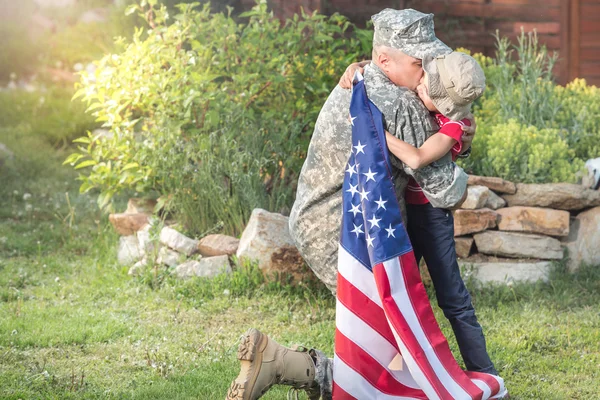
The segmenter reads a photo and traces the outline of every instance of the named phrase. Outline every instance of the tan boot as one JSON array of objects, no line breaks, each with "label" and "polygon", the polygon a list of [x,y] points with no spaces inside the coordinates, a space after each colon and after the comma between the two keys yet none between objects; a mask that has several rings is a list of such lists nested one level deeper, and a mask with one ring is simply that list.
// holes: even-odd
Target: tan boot
[{"label": "tan boot", "polygon": [[280,345],[254,328],[250,328],[242,338],[238,350],[238,358],[241,363],[241,370],[239,375],[232,383],[227,393],[226,400],[254,400],[259,398],[275,384],[288,385],[298,389],[306,389],[310,399],[315,400],[319,398],[319,391],[318,384],[314,381],[315,371],[315,365],[312,358],[306,350],[293,350]]}]

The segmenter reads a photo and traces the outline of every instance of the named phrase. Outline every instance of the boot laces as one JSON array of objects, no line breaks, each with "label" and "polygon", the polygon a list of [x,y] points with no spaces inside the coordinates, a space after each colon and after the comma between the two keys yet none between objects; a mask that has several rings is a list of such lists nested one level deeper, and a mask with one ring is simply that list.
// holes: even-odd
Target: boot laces
[{"label": "boot laces", "polygon": [[299,400],[299,397],[298,392],[299,394],[299,389],[294,387],[291,387],[288,392],[287,395],[287,400]]}]

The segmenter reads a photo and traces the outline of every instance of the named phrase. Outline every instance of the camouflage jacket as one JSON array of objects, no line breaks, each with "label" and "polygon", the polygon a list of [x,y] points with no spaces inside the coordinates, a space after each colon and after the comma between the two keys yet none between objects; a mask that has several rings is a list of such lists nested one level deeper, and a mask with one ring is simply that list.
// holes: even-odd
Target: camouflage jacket
[{"label": "camouflage jacket", "polygon": [[[290,215],[290,233],[301,254],[318,277],[331,289],[336,289],[337,258],[342,208],[342,187],[345,168],[350,155],[352,130],[348,119],[351,91],[337,86],[327,99],[318,116],[306,159],[300,174],[295,202]],[[418,97],[409,89],[395,86],[377,65],[371,64],[365,67],[364,78],[368,97],[382,112],[386,129],[397,137],[419,148],[427,138],[437,131],[438,127],[428,111]],[[466,188],[467,175],[452,162],[450,154],[431,164],[418,170],[412,170],[390,154],[397,197],[405,217],[404,192],[410,175],[415,178],[434,207],[447,208],[454,206],[462,197]]]}]

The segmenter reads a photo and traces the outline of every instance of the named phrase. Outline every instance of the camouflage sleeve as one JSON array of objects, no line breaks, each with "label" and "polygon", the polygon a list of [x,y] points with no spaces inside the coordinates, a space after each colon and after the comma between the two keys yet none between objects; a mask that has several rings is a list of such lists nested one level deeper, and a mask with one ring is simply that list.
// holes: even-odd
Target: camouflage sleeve
[{"label": "camouflage sleeve", "polygon": [[[405,165],[395,157],[391,157],[395,167],[400,168],[415,179],[432,205],[438,208],[450,208],[456,205],[462,198],[467,186],[467,174],[452,161],[450,152],[447,155],[427,166],[414,170]],[[396,111],[395,120],[386,124],[390,132],[402,140],[417,147],[421,146],[438,128],[430,114],[418,98],[412,92],[399,97],[395,106]]]}]

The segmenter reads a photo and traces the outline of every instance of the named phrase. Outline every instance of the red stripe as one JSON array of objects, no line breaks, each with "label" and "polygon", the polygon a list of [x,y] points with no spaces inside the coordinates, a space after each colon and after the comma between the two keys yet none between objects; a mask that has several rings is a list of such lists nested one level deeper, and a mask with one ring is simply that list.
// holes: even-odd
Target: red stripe
[{"label": "red stripe", "polygon": [[422,390],[409,387],[402,384],[387,370],[358,345],[357,345],[336,329],[335,344],[335,352],[337,357],[359,374],[374,387],[383,393],[390,395],[403,396],[411,397],[417,399],[428,399]]},{"label": "red stripe", "polygon": [[434,390],[441,399],[451,399],[452,397],[445,387],[441,382],[432,367],[423,350],[417,340],[411,328],[398,308],[391,294],[391,289],[387,275],[383,264],[378,264],[374,266],[373,271],[378,290],[383,303],[383,307],[388,318],[393,327],[406,346],[410,354]]},{"label": "red stripe", "polygon": [[337,300],[384,338],[399,351],[397,343],[385,316],[383,309],[357,288],[340,274],[338,272],[337,293]]},{"label": "red stripe", "polygon": [[475,400],[480,400],[484,392],[467,377],[456,361],[445,338],[438,325],[420,275],[414,254],[410,252],[399,257],[399,261],[401,266],[401,271],[404,278],[407,293],[420,324],[430,344],[441,363],[454,381],[461,387]]},{"label": "red stripe", "polygon": [[334,382],[333,383],[333,391],[332,395],[334,400],[357,400],[357,399],[346,392]]},{"label": "red stripe", "polygon": [[478,379],[482,381],[490,388],[491,392],[491,397],[499,393],[500,389],[500,384],[497,379],[492,376],[491,374],[473,371],[465,371],[465,374],[471,379]]}]

